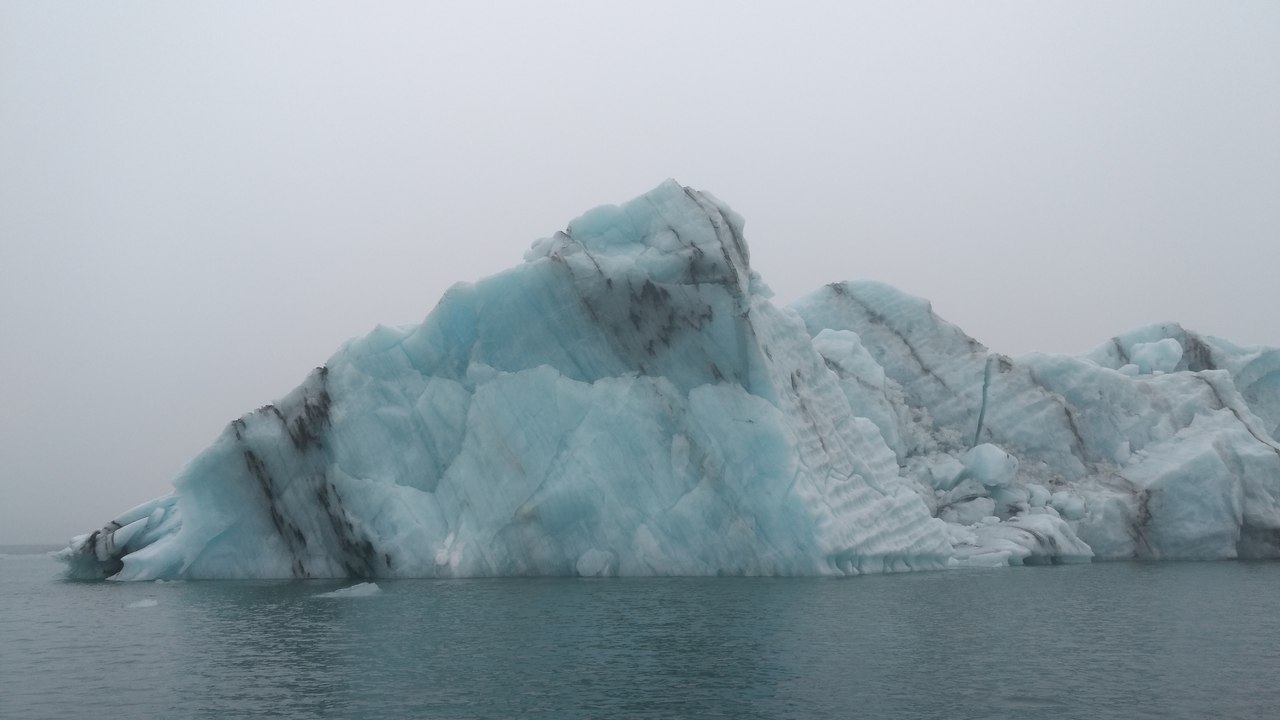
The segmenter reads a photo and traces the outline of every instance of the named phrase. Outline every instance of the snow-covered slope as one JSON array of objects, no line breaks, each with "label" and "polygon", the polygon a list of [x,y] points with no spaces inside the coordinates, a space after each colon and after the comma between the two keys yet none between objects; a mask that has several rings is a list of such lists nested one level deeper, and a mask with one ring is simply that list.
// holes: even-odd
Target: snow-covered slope
[{"label": "snow-covered slope", "polygon": [[1099,558],[1277,556],[1280,543],[1280,351],[1243,349],[1164,325],[1118,337],[1086,358],[997,356],[932,313],[927,303],[873,283],[835,283],[785,310],[770,303],[768,290],[750,269],[741,218],[711,196],[668,182],[628,204],[595,209],[531,248],[521,266],[485,280],[453,287],[421,326],[379,329],[348,344],[285,398],[237,420],[176,479],[174,493],[129,511],[98,532],[76,538],[62,554],[75,577],[176,578],[727,574],[812,575]]}]

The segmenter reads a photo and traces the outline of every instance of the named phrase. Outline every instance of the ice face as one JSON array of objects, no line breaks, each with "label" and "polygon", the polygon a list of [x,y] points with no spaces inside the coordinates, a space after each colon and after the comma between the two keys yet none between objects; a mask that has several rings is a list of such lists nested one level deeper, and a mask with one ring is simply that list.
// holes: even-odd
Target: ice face
[{"label": "ice face", "polygon": [[[861,337],[862,347],[888,375],[874,409],[888,402],[898,419],[896,451],[906,476],[915,479],[939,517],[951,522],[961,563],[1067,561],[1084,558],[1205,558],[1274,557],[1280,554],[1280,446],[1275,441],[1276,388],[1280,380],[1280,353],[1271,349],[1243,349],[1169,325],[1151,326],[1120,336],[1083,358],[1035,355],[1015,360],[993,353],[935,315],[927,303],[876,283],[843,283],[829,286],[794,304],[821,349],[820,339],[836,329]],[[839,358],[831,358],[833,371],[843,373]],[[869,384],[856,384],[865,395]]]},{"label": "ice face", "polygon": [[348,343],[282,400],[239,418],[174,481],[174,493],[133,509],[61,553],[75,576],[119,579],[544,575],[811,575],[1132,557],[1226,557],[1280,555],[1280,449],[1273,439],[1280,414],[1280,352],[1242,349],[1165,325],[1122,336],[1085,358],[998,356],[933,314],[927,303],[876,283],[835,283],[788,308],[777,308],[750,264],[740,218],[714,197],[668,182],[628,204],[595,209],[530,248],[522,265],[494,277],[450,289],[421,326],[376,329]]}]

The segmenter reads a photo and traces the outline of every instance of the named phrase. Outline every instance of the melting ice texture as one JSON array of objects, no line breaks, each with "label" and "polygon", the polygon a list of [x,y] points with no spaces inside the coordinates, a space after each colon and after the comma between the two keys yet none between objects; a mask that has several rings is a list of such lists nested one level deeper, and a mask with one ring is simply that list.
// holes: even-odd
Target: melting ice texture
[{"label": "melting ice texture", "polygon": [[750,266],[740,217],[713,196],[668,182],[628,204],[594,209],[530,248],[522,265],[486,280],[452,287],[420,326],[381,328],[348,343],[282,400],[239,418],[174,481],[174,492],[124,513],[100,531],[75,538],[62,554],[72,576],[121,579],[567,575],[818,575],[1109,559],[1277,557],[1280,544],[1280,350],[1242,348],[1166,324],[1121,335],[1083,358],[1035,355],[1015,360],[992,352],[934,314],[927,302],[870,282],[836,283],[782,309]]}]

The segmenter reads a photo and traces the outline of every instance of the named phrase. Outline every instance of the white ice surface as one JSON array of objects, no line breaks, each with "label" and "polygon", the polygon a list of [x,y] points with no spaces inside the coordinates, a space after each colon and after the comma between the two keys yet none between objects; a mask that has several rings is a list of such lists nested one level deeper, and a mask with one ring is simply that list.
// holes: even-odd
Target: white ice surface
[{"label": "white ice surface", "polygon": [[327,599],[345,599],[369,597],[380,594],[382,590],[377,584],[370,582],[363,582],[347,587],[328,592],[318,594],[313,597]]},{"label": "white ice surface", "polygon": [[[994,554],[1009,562],[1080,559],[1276,557],[1280,552],[1280,446],[1273,440],[1280,383],[1280,353],[1270,349],[1244,349],[1170,325],[1150,326],[1116,338],[1084,358],[1032,355],[1015,360],[993,353],[932,313],[928,303],[877,283],[834,284],[794,304],[817,343],[835,329],[856,334],[887,376],[881,397],[895,407],[902,472],[934,499],[938,516],[975,534],[953,533],[962,562],[991,561]],[[1022,545],[1030,554],[1021,557],[1009,544]],[[988,497],[995,510],[985,517]],[[870,407],[881,415],[878,398]]]}]

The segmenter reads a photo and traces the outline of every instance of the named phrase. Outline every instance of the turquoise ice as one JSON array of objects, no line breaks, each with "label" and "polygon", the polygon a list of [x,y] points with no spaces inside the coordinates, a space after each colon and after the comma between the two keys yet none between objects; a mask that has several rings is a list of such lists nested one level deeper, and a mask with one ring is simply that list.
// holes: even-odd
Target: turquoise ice
[{"label": "turquoise ice", "polygon": [[122,579],[568,575],[828,575],[1131,557],[1170,558],[1276,557],[1280,543],[1280,350],[1241,348],[1170,325],[1152,326],[1114,339],[1086,357],[999,356],[933,314],[928,303],[875,283],[833,283],[789,308],[778,308],[750,264],[741,218],[713,196],[669,182],[624,205],[594,209],[527,251],[523,264],[496,276],[451,288],[421,325],[376,330],[348,343],[283,399],[237,419],[174,480],[174,492],[120,515],[100,531],[75,538],[62,554],[74,576]]}]

